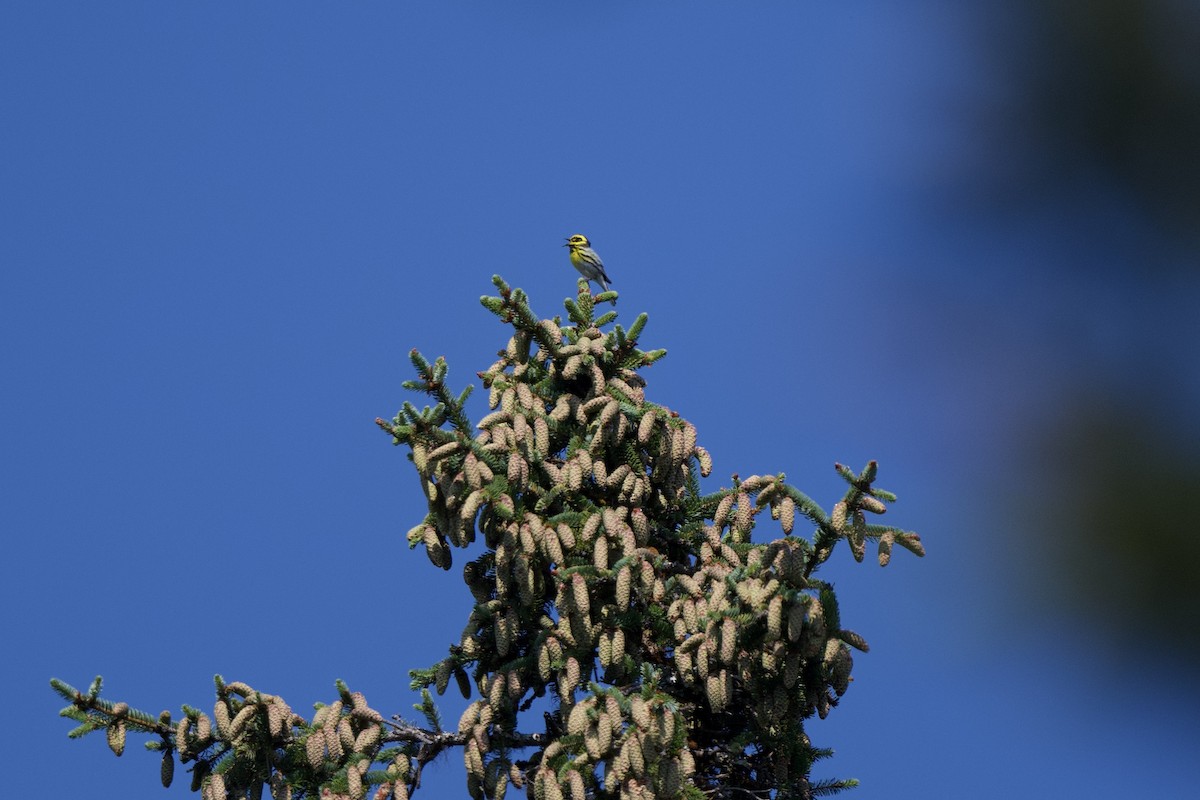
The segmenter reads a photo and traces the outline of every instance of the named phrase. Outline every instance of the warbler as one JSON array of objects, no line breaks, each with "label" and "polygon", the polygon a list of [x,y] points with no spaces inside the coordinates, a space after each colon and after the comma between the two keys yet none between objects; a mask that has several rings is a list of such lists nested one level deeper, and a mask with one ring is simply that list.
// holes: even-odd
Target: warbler
[{"label": "warbler", "polygon": [[575,234],[566,239],[565,247],[569,247],[569,255],[572,265],[589,281],[597,281],[604,292],[608,290],[608,283],[612,281],[607,274],[600,256],[593,250],[587,237],[580,234]]}]

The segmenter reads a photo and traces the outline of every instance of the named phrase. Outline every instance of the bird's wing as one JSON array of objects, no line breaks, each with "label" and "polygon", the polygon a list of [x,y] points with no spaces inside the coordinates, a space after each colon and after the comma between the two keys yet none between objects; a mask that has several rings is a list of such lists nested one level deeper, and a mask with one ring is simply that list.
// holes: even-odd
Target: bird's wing
[{"label": "bird's wing", "polygon": [[594,250],[589,253],[584,254],[587,261],[598,270],[601,277],[607,282],[611,282],[611,279],[607,274],[603,263],[599,255]]}]

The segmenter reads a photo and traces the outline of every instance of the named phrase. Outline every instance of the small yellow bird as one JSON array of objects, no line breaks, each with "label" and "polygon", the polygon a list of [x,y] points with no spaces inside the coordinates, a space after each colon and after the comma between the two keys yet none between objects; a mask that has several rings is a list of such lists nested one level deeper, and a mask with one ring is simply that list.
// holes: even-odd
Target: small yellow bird
[{"label": "small yellow bird", "polygon": [[589,281],[596,281],[601,287],[603,291],[608,291],[608,283],[612,281],[607,274],[600,256],[593,250],[587,237],[580,234],[576,234],[568,237],[564,246],[569,248],[569,255],[572,265]]}]

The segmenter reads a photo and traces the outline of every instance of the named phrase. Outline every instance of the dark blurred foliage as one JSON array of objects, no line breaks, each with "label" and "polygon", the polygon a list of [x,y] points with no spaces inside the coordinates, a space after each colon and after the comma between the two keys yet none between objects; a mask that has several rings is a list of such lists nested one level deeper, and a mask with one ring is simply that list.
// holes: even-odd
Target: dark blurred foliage
[{"label": "dark blurred foliage", "polygon": [[1149,273],[1198,268],[1196,259],[1155,257],[1155,250],[1200,252],[1200,3],[1169,0],[1026,0],[1015,17],[1006,14],[1003,34],[992,39],[998,63],[1016,83],[1015,107],[1000,108],[1004,121],[989,120],[990,135],[1003,138],[998,145],[1006,155],[991,198],[1003,205],[1022,209],[1040,203],[1085,204],[1099,192],[1114,191],[1162,238],[1153,243],[1147,258],[1136,263],[1088,262],[1087,270],[1103,267]]},{"label": "dark blurred foliage", "polygon": [[[1069,180],[1072,168],[1098,169],[1135,201],[1145,215],[1159,223],[1164,234],[1182,237],[1192,249],[1200,245],[1200,8],[1197,4],[1122,0],[1053,0],[1033,4],[1044,21],[1040,36],[1046,66],[1032,96],[1034,119],[1042,123],[1052,152]],[[1169,266],[1150,261],[1145,266]]]},{"label": "dark blurred foliage", "polygon": [[1200,3],[1139,0],[1026,0],[1017,21],[1009,5],[991,51],[1011,87],[1004,102],[983,112],[993,158],[990,173],[972,191],[990,221],[1019,226],[1033,214],[1054,220],[1054,235],[1081,246],[1052,248],[1058,259],[1037,266],[1065,282],[1108,289],[1089,295],[1092,303],[1064,294],[1056,308],[1027,311],[1044,324],[1046,315],[1059,315],[1068,324],[1105,330],[1121,351],[1071,351],[1071,345],[1048,344],[1041,369],[1061,380],[1041,408],[1013,435],[1018,495],[1029,500],[1015,545],[1049,572],[1027,577],[1039,603],[1078,613],[1088,631],[1124,653],[1152,639],[1162,653],[1200,670],[1200,391],[1200,279]]},{"label": "dark blurred foliage", "polygon": [[1056,605],[1089,621],[1089,631],[1106,637],[1115,655],[1142,648],[1152,641],[1158,654],[1169,654],[1193,667],[1200,662],[1200,493],[1200,437],[1176,425],[1173,419],[1153,417],[1145,407],[1134,407],[1102,396],[1086,395],[1064,404],[1050,429],[1024,443],[1031,460],[1026,476],[1039,482],[1035,501],[1027,508],[1033,516],[1022,540],[1048,571],[1037,584],[1050,589]]}]

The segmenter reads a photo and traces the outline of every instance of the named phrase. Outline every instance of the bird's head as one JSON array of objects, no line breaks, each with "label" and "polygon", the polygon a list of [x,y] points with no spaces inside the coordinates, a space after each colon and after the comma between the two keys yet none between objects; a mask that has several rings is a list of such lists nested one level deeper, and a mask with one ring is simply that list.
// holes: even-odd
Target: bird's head
[{"label": "bird's head", "polygon": [[579,234],[575,234],[566,239],[566,242],[563,246],[569,247],[573,249],[580,247],[590,247],[590,243],[586,236]]}]

